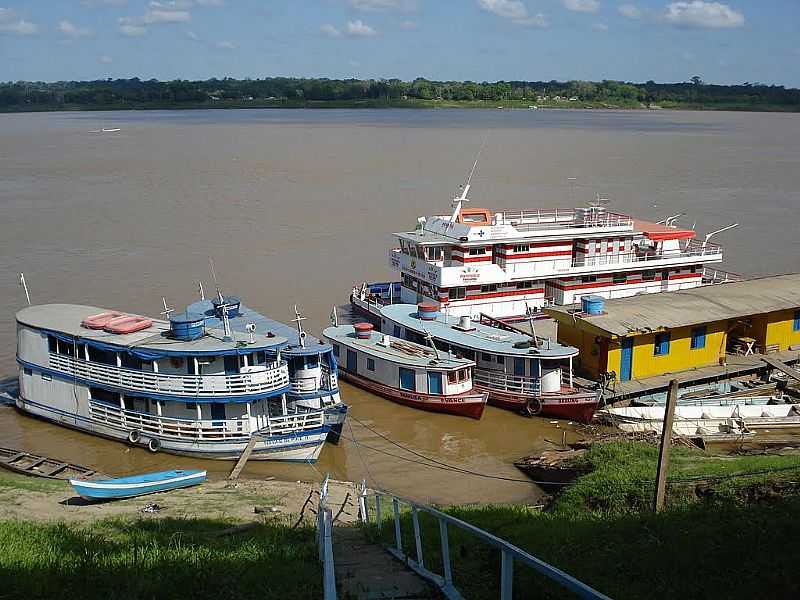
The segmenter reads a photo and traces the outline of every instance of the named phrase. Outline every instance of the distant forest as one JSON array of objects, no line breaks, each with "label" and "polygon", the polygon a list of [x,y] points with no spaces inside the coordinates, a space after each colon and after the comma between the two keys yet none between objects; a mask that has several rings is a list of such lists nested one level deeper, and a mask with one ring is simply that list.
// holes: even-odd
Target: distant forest
[{"label": "distant forest", "polygon": [[600,82],[578,81],[524,81],[472,82],[383,79],[357,80],[278,78],[259,79],[211,79],[203,81],[174,80],[167,81],[131,79],[49,82],[0,82],[0,111],[52,110],[76,108],[89,109],[134,108],[167,108],[221,106],[391,106],[480,105],[484,103],[497,103],[576,107],[666,107],[727,108],[745,110],[800,110],[800,89],[749,82],[738,85],[705,84],[698,76],[681,83],[633,83],[607,80]]}]

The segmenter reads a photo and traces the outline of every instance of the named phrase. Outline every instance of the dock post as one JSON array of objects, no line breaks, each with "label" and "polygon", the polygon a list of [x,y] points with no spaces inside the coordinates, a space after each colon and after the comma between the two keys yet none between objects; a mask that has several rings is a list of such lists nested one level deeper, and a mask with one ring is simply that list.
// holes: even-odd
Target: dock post
[{"label": "dock post", "polygon": [[674,413],[677,402],[679,385],[677,379],[671,380],[666,403],[662,434],[660,446],[656,484],[656,490],[654,502],[654,512],[658,513],[663,510],[665,502],[666,483],[669,461],[669,456],[673,425]]}]

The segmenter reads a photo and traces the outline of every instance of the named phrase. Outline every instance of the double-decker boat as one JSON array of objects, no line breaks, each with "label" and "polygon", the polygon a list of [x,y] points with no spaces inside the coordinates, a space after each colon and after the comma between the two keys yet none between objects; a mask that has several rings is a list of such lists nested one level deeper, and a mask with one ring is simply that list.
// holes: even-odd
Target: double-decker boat
[{"label": "double-decker boat", "polygon": [[420,217],[415,231],[395,233],[399,245],[390,251],[390,266],[402,276],[399,282],[363,284],[354,288],[351,298],[353,308],[375,317],[383,304],[430,302],[456,316],[466,315],[477,319],[481,313],[497,318],[521,316],[546,304],[566,305],[580,302],[582,295],[596,295],[606,298],[628,297],[636,294],[680,290],[705,284],[728,281],[734,276],[709,266],[722,261],[722,248],[708,239],[731,226],[713,232],[698,240],[694,230],[676,227],[677,215],[656,223],[610,211],[599,203],[583,208],[492,211],[486,208],[462,208],[470,185],[466,185],[463,194],[454,200],[453,214]]},{"label": "double-decker boat", "polygon": [[239,296],[225,295],[211,299],[202,299],[189,305],[188,311],[204,315],[207,326],[222,328],[221,302],[227,305],[227,317],[232,330],[245,334],[251,331],[265,331],[285,338],[287,343],[281,352],[282,358],[287,362],[290,387],[287,393],[287,402],[294,407],[313,410],[325,410],[325,425],[329,428],[328,442],[338,443],[348,411],[347,405],[342,402],[338,385],[336,362],[331,345],[307,333],[302,326],[303,317],[295,310],[295,327],[274,320],[242,304]]},{"label": "double-decker boat", "polygon": [[355,385],[400,404],[424,410],[465,416],[480,419],[487,400],[487,393],[473,389],[472,369],[476,365],[473,361],[439,352],[435,347],[421,345],[373,331],[372,323],[358,323],[354,325],[333,326],[323,330],[323,336],[333,344],[334,353],[342,359],[339,368],[342,377]]},{"label": "double-decker boat", "polygon": [[573,382],[572,361],[579,354],[576,348],[560,344],[553,340],[526,334],[519,330],[503,329],[473,322],[469,316],[454,317],[440,313],[436,304],[422,303],[417,306],[409,304],[392,304],[383,306],[380,310],[381,331],[419,344],[430,338],[438,349],[475,362],[473,377],[476,389],[487,393],[490,404],[530,415],[539,415],[590,422],[599,402],[599,392],[577,389]]},{"label": "double-decker boat", "polygon": [[289,367],[281,352],[290,344],[286,338],[256,326],[245,332],[233,330],[226,313],[234,307],[220,298],[222,328],[218,328],[201,313],[190,311],[168,315],[169,321],[130,315],[91,306],[64,304],[33,305],[17,312],[17,361],[19,365],[19,395],[15,403],[21,411],[89,433],[176,454],[219,459],[235,459],[252,444],[252,459],[316,461],[328,434],[324,410],[305,408],[287,403],[287,395],[291,390]]}]

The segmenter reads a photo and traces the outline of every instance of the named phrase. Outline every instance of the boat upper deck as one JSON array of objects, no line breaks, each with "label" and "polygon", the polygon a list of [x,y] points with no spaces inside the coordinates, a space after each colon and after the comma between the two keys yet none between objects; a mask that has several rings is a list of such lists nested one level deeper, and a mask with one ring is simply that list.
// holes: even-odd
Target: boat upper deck
[{"label": "boat upper deck", "polygon": [[428,331],[434,338],[459,347],[497,355],[555,360],[573,357],[579,353],[577,348],[560,344],[554,340],[537,338],[539,347],[532,345],[532,337],[526,334],[509,331],[473,322],[468,330],[460,329],[458,319],[439,313],[434,320],[424,320],[419,317],[417,306],[410,304],[391,304],[380,308],[382,317],[421,334]]},{"label": "boat upper deck", "polygon": [[[245,333],[247,324],[252,323],[256,325],[256,330],[263,333],[270,332],[288,341],[283,353],[289,356],[293,355],[298,356],[302,355],[323,354],[331,351],[331,346],[312,335],[307,333],[304,339],[305,347],[301,346],[298,332],[296,328],[270,318],[243,304],[239,304],[238,315],[229,318],[231,328],[236,332]],[[217,317],[212,300],[207,299],[195,302],[189,305],[187,311],[202,314],[206,317],[206,324],[215,327],[222,328],[222,321]]]},{"label": "boat upper deck", "polygon": [[445,370],[455,370],[476,365],[472,360],[454,357],[443,351],[436,351],[432,348],[373,331],[368,339],[363,339],[355,337],[355,328],[351,325],[344,325],[324,329],[323,335],[334,342],[353,348],[384,360],[412,367],[427,367]]},{"label": "boat upper deck", "polygon": [[152,325],[139,331],[121,334],[110,333],[102,329],[88,329],[81,325],[83,320],[94,315],[109,311],[109,309],[85,305],[65,304],[47,304],[27,307],[19,311],[16,316],[17,322],[30,327],[62,334],[92,342],[125,348],[135,348],[158,353],[181,355],[221,355],[264,351],[275,352],[285,347],[288,343],[287,338],[277,335],[267,335],[263,333],[255,333],[251,344],[249,333],[242,331],[233,331],[230,341],[224,340],[224,333],[222,329],[206,326],[204,335],[196,339],[184,341],[169,337],[170,323],[160,319],[151,319]]}]

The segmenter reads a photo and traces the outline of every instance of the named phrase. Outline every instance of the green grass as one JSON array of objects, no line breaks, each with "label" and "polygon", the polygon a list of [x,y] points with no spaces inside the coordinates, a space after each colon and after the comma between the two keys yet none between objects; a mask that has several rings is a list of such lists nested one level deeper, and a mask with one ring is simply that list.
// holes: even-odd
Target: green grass
[{"label": "green grass", "polygon": [[237,523],[221,520],[143,519],[108,519],[86,526],[68,524],[0,521],[0,599],[58,598],[87,600],[172,598],[245,599],[308,599],[321,597],[321,571],[318,561],[314,530],[305,526],[294,530],[285,525],[264,523],[239,533],[215,535]]},{"label": "green grass", "polygon": [[28,476],[0,469],[0,492],[7,491],[20,490],[46,493],[64,491],[68,489],[69,485],[66,481],[53,479],[49,479],[38,477]]},{"label": "green grass", "polygon": [[[577,481],[546,511],[510,506],[464,507],[446,509],[447,513],[492,532],[614,598],[800,598],[800,583],[795,566],[800,560],[800,549],[796,542],[800,533],[800,497],[797,493],[800,470],[726,480],[715,486],[715,494],[695,494],[696,482],[669,485],[668,510],[656,516],[651,511],[658,447],[637,443],[609,443],[595,445],[584,458],[595,470]],[[497,598],[500,568],[500,552],[451,525],[448,536],[456,585],[465,597],[472,599]],[[670,477],[675,479],[701,475],[725,475],[763,469],[800,465],[800,457],[757,457],[713,458],[685,448],[673,448]],[[515,565],[515,598],[530,598],[535,590],[538,598],[561,598],[570,595],[527,567]],[[435,572],[442,573],[438,526],[432,517],[421,512],[425,564]],[[373,527],[367,533],[386,544],[394,544],[394,528],[388,520],[379,532]],[[412,524],[406,512],[401,520],[404,546],[414,557]],[[764,489],[781,491],[777,494],[752,493]]]}]

